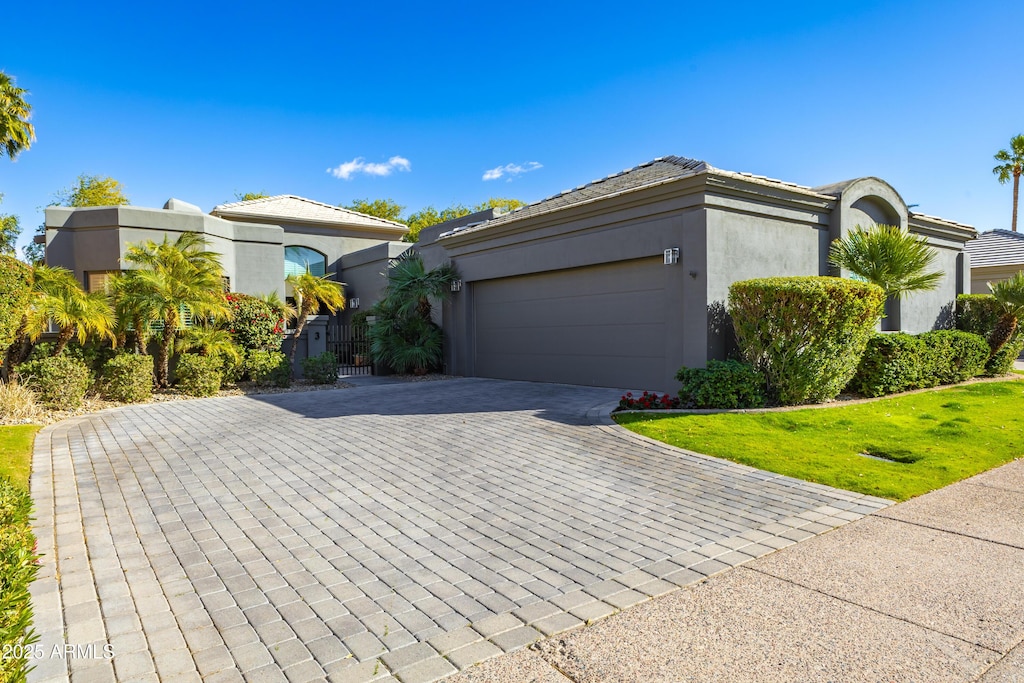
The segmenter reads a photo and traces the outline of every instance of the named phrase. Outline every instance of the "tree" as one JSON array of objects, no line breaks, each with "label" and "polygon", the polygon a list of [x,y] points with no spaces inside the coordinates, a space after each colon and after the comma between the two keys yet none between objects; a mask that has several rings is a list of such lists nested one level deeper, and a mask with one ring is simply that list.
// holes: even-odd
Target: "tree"
[{"label": "tree", "polygon": [[136,310],[138,319],[150,321],[154,318],[162,323],[163,329],[159,339],[155,368],[157,387],[169,387],[169,358],[177,334],[185,328],[187,316],[197,322],[213,317],[230,318],[231,312],[224,297],[222,271],[218,254],[207,250],[205,239],[198,233],[184,232],[173,243],[166,236],[161,244],[150,241],[129,246],[124,259],[138,267],[130,282],[132,289],[128,304]]},{"label": "tree", "polygon": [[414,243],[418,241],[419,232],[423,229],[444,222],[465,216],[471,213],[470,209],[460,204],[454,204],[439,212],[432,206],[428,206],[421,210],[410,215],[405,221],[409,227],[409,232],[402,237],[403,241]]},{"label": "tree", "polygon": [[[0,254],[5,254],[12,255],[16,254],[16,241],[21,231],[19,216],[8,214],[0,214]],[[0,204],[3,199],[3,194],[0,194]]]},{"label": "tree", "polygon": [[995,160],[1003,163],[993,168],[993,172],[997,177],[1001,185],[1013,179],[1013,197],[1011,229],[1017,231],[1018,202],[1019,194],[1019,184],[1021,175],[1024,170],[1024,133],[1011,138],[1010,150],[1001,150],[994,155]]},{"label": "tree", "polygon": [[63,189],[56,194],[52,205],[76,208],[87,207],[129,205],[130,201],[124,193],[124,188],[120,182],[110,177],[83,174],[78,176],[75,184],[69,188]]},{"label": "tree", "polygon": [[21,152],[30,148],[31,144],[35,139],[34,127],[29,121],[31,114],[31,106],[25,102],[24,98],[29,92],[16,86],[14,78],[0,70],[0,156],[6,155],[9,159],[14,160]]},{"label": "tree", "polygon": [[[314,276],[308,271],[301,275],[289,275],[285,281],[292,286],[298,312],[292,346],[290,350],[289,361],[293,364],[298,344],[298,340],[306,325],[307,317],[317,312],[324,306],[333,314],[346,306],[343,284],[329,279],[333,274],[329,273],[322,276]],[[295,372],[292,364],[289,372]]]},{"label": "tree", "polygon": [[401,215],[406,207],[389,198],[372,200],[366,199],[356,199],[349,205],[342,205],[342,208],[387,220],[398,222],[402,222]]},{"label": "tree", "polygon": [[509,198],[492,197],[477,205],[473,208],[473,212],[483,211],[489,209],[500,209],[507,213],[523,207],[527,204],[519,199]]},{"label": "tree", "polygon": [[235,193],[235,197],[236,201],[249,201],[268,198],[270,195],[263,191],[258,192]]},{"label": "tree", "polygon": [[988,287],[1001,308],[1001,315],[988,339],[992,357],[996,355],[1013,337],[1018,325],[1018,320],[1024,313],[1024,272],[1019,272],[1010,279],[993,284],[988,282]]},{"label": "tree", "polygon": [[885,291],[886,297],[902,298],[911,292],[933,290],[944,275],[941,271],[929,271],[936,257],[935,251],[928,245],[925,238],[916,236],[895,226],[880,224],[866,230],[857,225],[845,238],[832,242],[829,253],[829,260],[835,266],[849,271],[859,278],[879,286]]}]

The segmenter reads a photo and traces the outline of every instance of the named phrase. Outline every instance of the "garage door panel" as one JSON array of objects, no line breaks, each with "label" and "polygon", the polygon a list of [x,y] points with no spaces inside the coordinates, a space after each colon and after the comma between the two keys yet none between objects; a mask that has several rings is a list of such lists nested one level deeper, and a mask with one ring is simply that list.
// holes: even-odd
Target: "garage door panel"
[{"label": "garage door panel", "polygon": [[536,344],[536,339],[546,339],[542,353],[554,355],[605,356],[639,355],[659,357],[663,355],[664,344],[662,335],[664,327],[661,323],[621,326],[608,324],[549,327],[528,326],[487,331],[478,337],[478,347],[483,346],[490,353],[504,354],[529,353]]},{"label": "garage door panel", "polygon": [[563,325],[566,321],[578,319],[581,307],[601,310],[605,321],[614,320],[617,325],[629,324],[664,323],[665,314],[660,289],[647,289],[632,292],[619,292],[596,295],[550,296],[547,300],[534,300],[499,303],[485,300],[483,307],[478,305],[478,329],[498,329],[519,327],[522,320],[529,320],[538,327]]}]

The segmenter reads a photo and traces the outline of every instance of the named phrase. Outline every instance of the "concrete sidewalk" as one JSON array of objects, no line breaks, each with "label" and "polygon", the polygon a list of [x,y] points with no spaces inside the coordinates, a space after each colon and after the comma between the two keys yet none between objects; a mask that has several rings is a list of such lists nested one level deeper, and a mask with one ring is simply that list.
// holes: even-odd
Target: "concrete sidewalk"
[{"label": "concrete sidewalk", "polygon": [[542,641],[529,649],[496,658],[447,679],[445,683],[583,683],[614,681],[983,681],[989,683],[1024,681],[1024,526],[1024,460],[1020,460],[782,550],[578,630]]}]

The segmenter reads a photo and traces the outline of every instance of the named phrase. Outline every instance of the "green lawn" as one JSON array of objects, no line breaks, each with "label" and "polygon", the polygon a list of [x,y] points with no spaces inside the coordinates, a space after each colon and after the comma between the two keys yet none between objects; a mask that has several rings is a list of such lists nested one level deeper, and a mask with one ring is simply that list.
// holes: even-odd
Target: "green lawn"
[{"label": "green lawn", "polygon": [[0,477],[6,477],[28,491],[28,486],[32,454],[33,442],[36,432],[41,428],[37,425],[20,425],[16,426],[0,426]]},{"label": "green lawn", "polygon": [[[681,415],[624,414],[614,416],[618,423],[635,432],[682,448],[735,461],[761,469],[844,489],[897,500],[905,500],[1024,456],[1024,381],[975,384],[852,405],[782,412]],[[869,453],[887,460],[867,458],[860,453]]]}]

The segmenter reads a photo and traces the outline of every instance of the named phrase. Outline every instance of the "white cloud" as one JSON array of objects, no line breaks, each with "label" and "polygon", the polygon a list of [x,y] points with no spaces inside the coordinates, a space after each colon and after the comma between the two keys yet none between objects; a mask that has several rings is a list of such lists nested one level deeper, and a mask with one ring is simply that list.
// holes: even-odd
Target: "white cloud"
[{"label": "white cloud", "polygon": [[386,163],[366,163],[363,157],[358,157],[350,161],[342,163],[336,167],[327,169],[328,173],[339,179],[349,180],[355,175],[359,173],[375,176],[387,176],[396,170],[407,172],[411,170],[411,162],[407,159],[398,155],[390,157]]},{"label": "white cloud", "polygon": [[507,180],[510,181],[516,176],[542,168],[542,164],[533,161],[522,164],[511,163],[488,170],[482,175],[482,180],[486,181],[495,180],[508,176]]}]

